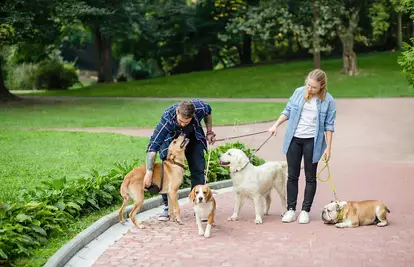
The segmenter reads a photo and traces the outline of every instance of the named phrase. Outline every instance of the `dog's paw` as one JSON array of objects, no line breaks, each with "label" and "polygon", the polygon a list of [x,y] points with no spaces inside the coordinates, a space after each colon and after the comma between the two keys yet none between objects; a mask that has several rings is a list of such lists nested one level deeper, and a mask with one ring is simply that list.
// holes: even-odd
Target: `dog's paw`
[{"label": "dog's paw", "polygon": [[204,234],[203,230],[199,230],[198,233],[198,235],[203,236],[205,233]]},{"label": "dog's paw", "polygon": [[378,223],[377,224],[378,227],[383,227],[388,225],[388,222],[386,221],[382,221]]},{"label": "dog's paw", "polygon": [[211,233],[207,231],[206,231],[204,235],[204,237],[209,238],[211,235]]},{"label": "dog's paw", "polygon": [[344,228],[347,226],[343,223],[337,223],[336,222],[335,227],[340,228]]},{"label": "dog's paw", "polygon": [[175,220],[179,225],[183,225],[183,223],[180,218],[176,218]]},{"label": "dog's paw", "polygon": [[227,219],[229,220],[227,221],[237,221],[239,219],[238,216],[233,215]]},{"label": "dog's paw", "polygon": [[255,220],[255,224],[262,224],[263,223],[262,218],[256,218]]}]

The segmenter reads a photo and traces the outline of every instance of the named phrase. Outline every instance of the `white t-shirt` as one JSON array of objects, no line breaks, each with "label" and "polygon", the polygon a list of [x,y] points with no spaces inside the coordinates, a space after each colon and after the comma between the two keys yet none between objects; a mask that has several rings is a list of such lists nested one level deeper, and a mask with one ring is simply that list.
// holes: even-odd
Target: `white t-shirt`
[{"label": "white t-shirt", "polygon": [[313,97],[308,101],[306,101],[303,107],[299,121],[298,125],[294,134],[295,137],[302,138],[311,138],[315,137],[316,127],[317,118],[318,114],[317,105],[317,97]]}]

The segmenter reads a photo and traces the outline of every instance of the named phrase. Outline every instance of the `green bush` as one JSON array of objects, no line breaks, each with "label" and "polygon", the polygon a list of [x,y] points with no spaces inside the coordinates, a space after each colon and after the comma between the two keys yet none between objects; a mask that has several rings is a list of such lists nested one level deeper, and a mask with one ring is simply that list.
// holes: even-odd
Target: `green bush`
[{"label": "green bush", "polygon": [[[118,164],[107,172],[101,173],[95,170],[79,178],[68,180],[64,177],[50,181],[43,182],[33,190],[21,190],[19,198],[24,203],[14,204],[0,203],[0,266],[2,258],[6,263],[12,263],[16,258],[31,255],[31,249],[44,245],[50,237],[63,231],[62,229],[77,218],[105,207],[109,207],[121,202],[119,190],[121,184],[126,174],[139,164],[138,160],[131,163]],[[228,168],[218,165],[218,154],[225,152],[228,148],[235,147],[241,149],[250,156],[253,151],[244,147],[241,143],[225,144],[213,150],[211,154],[208,177],[208,182],[212,182],[230,179]],[[185,178],[181,188],[190,188],[190,174],[186,163]],[[251,164],[258,165],[263,164],[264,160],[254,156]],[[145,198],[151,198],[150,194],[146,191]],[[208,153],[205,157],[207,162]]]},{"label": "green bush", "polygon": [[35,73],[35,84],[36,88],[41,89],[46,89],[65,90],[79,82],[78,75],[76,67],[72,64],[64,63],[56,59],[53,59],[41,62]]},{"label": "green bush", "polygon": [[7,67],[7,71],[8,75],[5,83],[8,88],[12,90],[33,90],[35,87],[35,74],[37,65],[33,63],[23,63],[18,65],[12,65]]},{"label": "green bush", "polygon": [[[398,64],[402,67],[404,75],[405,75],[406,79],[410,85],[414,85],[414,46],[404,42],[403,45],[403,50],[401,54],[402,55],[398,57]],[[410,38],[411,43],[414,44],[414,38]]]}]

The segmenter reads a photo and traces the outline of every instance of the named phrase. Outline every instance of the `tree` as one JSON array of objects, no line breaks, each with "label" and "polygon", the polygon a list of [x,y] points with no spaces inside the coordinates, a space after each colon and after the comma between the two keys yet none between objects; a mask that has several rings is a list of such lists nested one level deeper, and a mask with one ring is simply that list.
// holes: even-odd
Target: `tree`
[{"label": "tree", "polygon": [[397,14],[397,48],[400,49],[402,48],[402,14],[406,12],[405,11],[404,0],[390,0],[393,8],[394,10]]},{"label": "tree", "polygon": [[[330,3],[330,7],[334,14],[336,32],[342,43],[343,65],[342,72],[350,76],[353,76],[359,73],[357,66],[357,57],[354,48],[355,42],[360,42],[368,45],[379,37],[388,29],[389,25],[388,20],[389,16],[388,11],[385,6],[385,0],[379,0],[375,1],[371,0],[332,0]],[[359,24],[360,22],[360,12],[367,12],[371,20],[371,27],[370,34],[364,35],[362,29]]]},{"label": "tree", "polygon": [[98,77],[98,82],[112,82],[113,78],[111,65],[112,51],[112,46],[113,40],[124,37],[134,30],[136,22],[130,18],[148,1],[120,0],[65,0],[59,3],[58,10],[59,17],[65,24],[80,23],[89,29],[92,33],[93,41],[96,48],[96,53]]},{"label": "tree", "polygon": [[[59,34],[59,25],[56,20],[55,13],[56,0],[5,0],[1,6],[0,4],[0,45],[1,47],[19,44],[36,44],[45,47],[50,44],[54,44]],[[5,101],[18,99],[15,95],[11,94],[4,82],[3,68],[4,60],[0,54],[0,100]]]}]

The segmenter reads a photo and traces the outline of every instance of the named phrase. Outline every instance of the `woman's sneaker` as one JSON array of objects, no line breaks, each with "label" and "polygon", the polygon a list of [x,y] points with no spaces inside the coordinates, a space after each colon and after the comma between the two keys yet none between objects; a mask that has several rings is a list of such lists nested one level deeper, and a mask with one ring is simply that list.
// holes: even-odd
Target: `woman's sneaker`
[{"label": "woman's sneaker", "polygon": [[303,212],[302,210],[299,216],[299,223],[302,224],[306,224],[310,222],[308,221],[310,221],[308,212],[307,212],[303,210]]},{"label": "woman's sneaker", "polygon": [[296,215],[294,210],[293,209],[289,209],[284,215],[282,218],[282,222],[288,223],[292,222],[296,220]]}]

